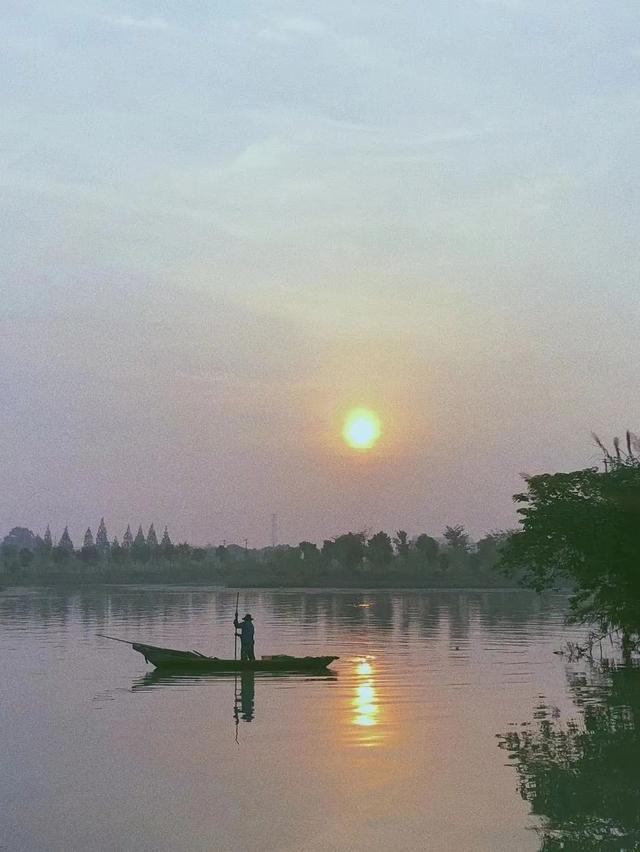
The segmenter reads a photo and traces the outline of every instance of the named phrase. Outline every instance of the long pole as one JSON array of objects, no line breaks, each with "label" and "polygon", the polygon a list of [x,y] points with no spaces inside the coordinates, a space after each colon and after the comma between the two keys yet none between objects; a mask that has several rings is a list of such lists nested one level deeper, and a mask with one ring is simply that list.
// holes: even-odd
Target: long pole
[{"label": "long pole", "polygon": [[237,642],[238,638],[237,633],[238,609],[239,603],[239,593],[238,591],[236,599],[235,617],[234,624],[234,661],[237,661]]},{"label": "long pole", "polygon": [[[235,742],[239,745],[238,735],[239,721],[239,713],[237,693],[237,679],[238,675],[237,666],[234,669],[234,707],[235,729]],[[234,661],[237,661],[237,639],[238,641],[237,630],[238,615],[239,597],[239,591],[236,598],[235,618],[234,623]]]}]

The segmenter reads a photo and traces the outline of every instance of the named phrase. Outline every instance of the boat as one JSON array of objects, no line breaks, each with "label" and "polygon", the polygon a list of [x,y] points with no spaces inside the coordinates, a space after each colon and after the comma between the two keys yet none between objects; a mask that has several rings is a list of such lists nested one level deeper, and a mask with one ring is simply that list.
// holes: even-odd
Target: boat
[{"label": "boat", "polygon": [[296,657],[284,654],[264,656],[254,661],[247,661],[235,659],[224,659],[205,655],[197,651],[186,651],[163,648],[142,643],[129,641],[101,634],[97,635],[131,645],[133,649],[143,655],[145,661],[160,669],[174,671],[178,670],[206,672],[321,672],[327,670],[330,664],[340,658],[336,656],[304,657]]}]

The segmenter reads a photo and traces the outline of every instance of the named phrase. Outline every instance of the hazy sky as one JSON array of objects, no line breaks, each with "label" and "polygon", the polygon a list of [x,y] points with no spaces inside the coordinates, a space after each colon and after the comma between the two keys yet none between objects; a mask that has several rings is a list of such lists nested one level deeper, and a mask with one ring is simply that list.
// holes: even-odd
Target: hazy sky
[{"label": "hazy sky", "polygon": [[[59,535],[66,522],[75,540],[104,514],[111,536],[137,524],[168,524],[174,540],[269,542],[271,513],[278,512],[280,541],[320,540],[350,529],[440,533],[445,523],[464,522],[474,535],[515,523],[511,495],[523,485],[517,474],[583,467],[596,461],[590,430],[609,436],[640,428],[639,334],[640,322],[640,19],[637,0],[447,0],[280,2],[4,0],[0,14],[0,265],[0,537],[16,523]],[[341,448],[340,420],[351,404],[376,408],[385,430],[377,451],[365,456]]]}]

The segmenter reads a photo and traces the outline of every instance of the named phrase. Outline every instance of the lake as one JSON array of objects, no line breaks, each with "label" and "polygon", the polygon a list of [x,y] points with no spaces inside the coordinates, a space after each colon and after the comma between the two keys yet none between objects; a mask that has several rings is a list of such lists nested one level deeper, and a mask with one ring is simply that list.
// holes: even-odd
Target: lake
[{"label": "lake", "polygon": [[534,850],[547,848],[540,799],[543,783],[530,781],[538,731],[549,740],[558,726],[579,724],[585,705],[599,708],[610,684],[552,652],[585,634],[564,625],[566,598],[519,591],[358,592],[338,591],[242,591],[239,608],[254,615],[257,653],[339,654],[332,673],[321,676],[223,675],[159,678],[133,649],[95,635],[102,632],[132,640],[232,657],[235,592],[205,588],[110,587],[79,590],[9,589],[0,594],[1,701],[0,848],[4,850],[172,850],[286,850],[308,852],[331,850]]}]

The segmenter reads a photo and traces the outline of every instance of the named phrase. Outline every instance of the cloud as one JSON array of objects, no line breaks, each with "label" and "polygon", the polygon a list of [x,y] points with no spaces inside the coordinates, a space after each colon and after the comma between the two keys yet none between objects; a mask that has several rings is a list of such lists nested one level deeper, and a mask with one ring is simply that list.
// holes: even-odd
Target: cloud
[{"label": "cloud", "polygon": [[163,18],[159,17],[137,18],[127,15],[120,16],[102,16],[102,20],[106,23],[112,26],[124,29],[155,31],[165,30],[169,29],[169,23]]}]

